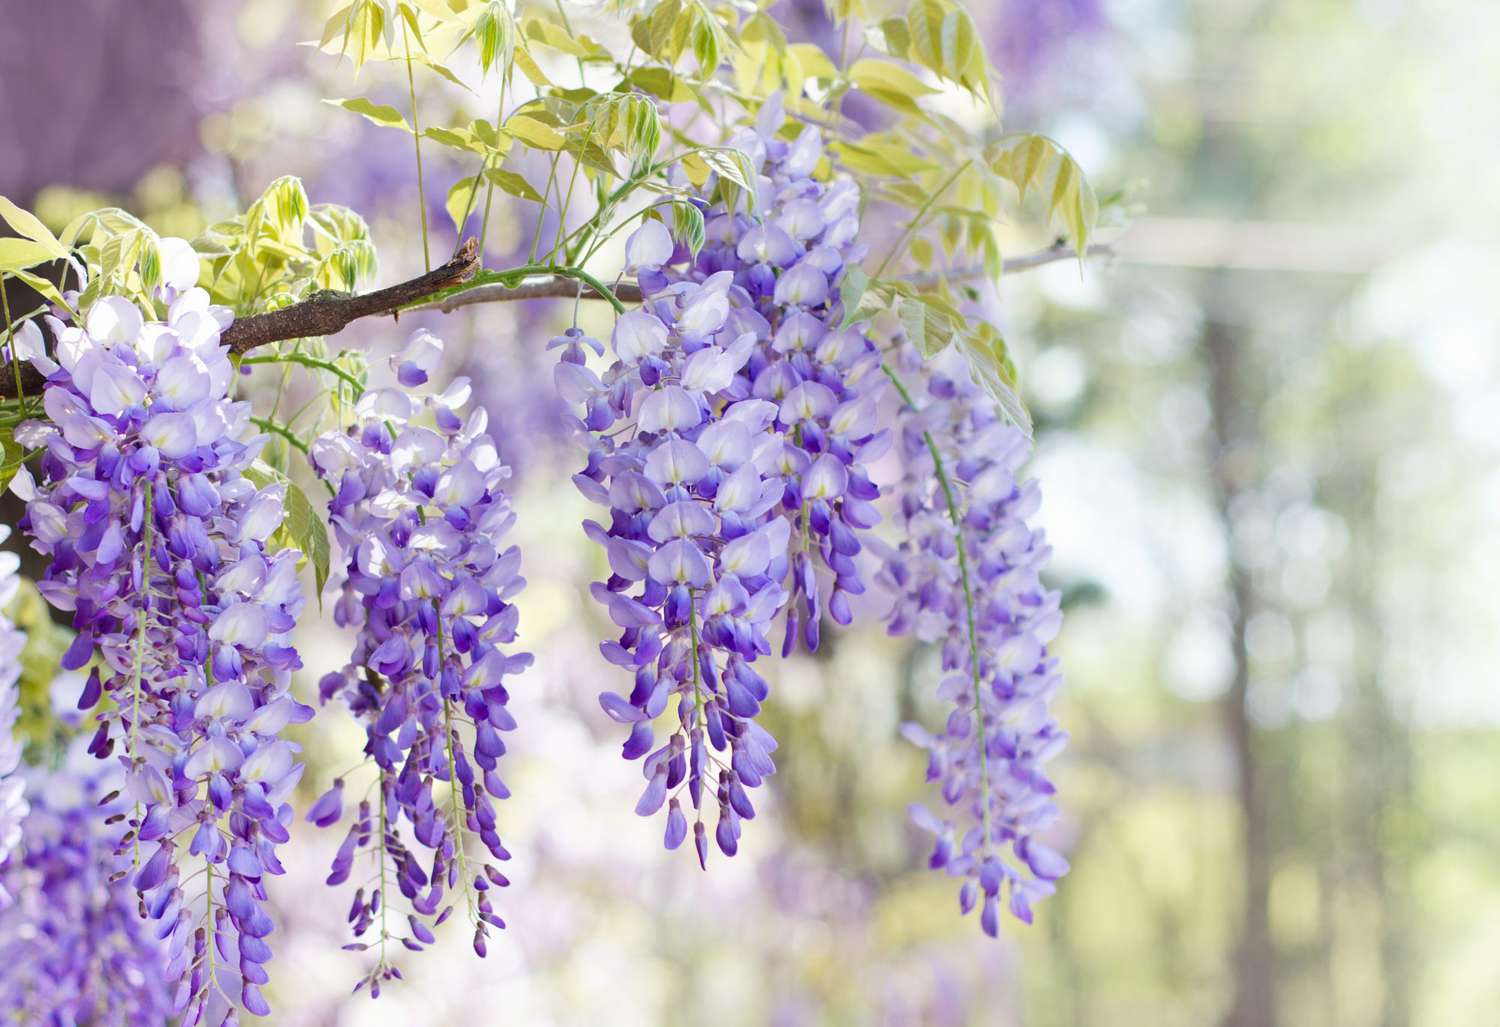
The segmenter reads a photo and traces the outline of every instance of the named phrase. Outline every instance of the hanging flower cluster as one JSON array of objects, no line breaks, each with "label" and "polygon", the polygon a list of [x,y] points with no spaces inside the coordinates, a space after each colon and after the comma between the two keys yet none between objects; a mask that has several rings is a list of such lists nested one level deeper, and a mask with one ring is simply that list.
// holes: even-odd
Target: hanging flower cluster
[{"label": "hanging flower cluster", "polygon": [[119,766],[98,763],[78,746],[58,770],[27,775],[29,805],[18,848],[0,868],[0,884],[15,900],[0,912],[0,1005],[11,1022],[129,1027],[170,1022],[174,1014],[172,996],[164,980],[169,948],[138,912],[138,900],[127,877],[129,858],[117,854],[131,803],[118,792],[122,777]]},{"label": "hanging flower cluster", "polygon": [[[19,683],[22,653],[26,642],[25,636],[6,616],[5,609],[15,596],[18,580],[16,573],[19,562],[14,553],[0,551],[0,865],[19,841],[27,806],[24,794],[24,783],[16,774],[22,755],[22,745],[14,730],[19,711]],[[0,909],[8,904],[11,898],[0,884]],[[8,526],[0,525],[0,542],[4,542],[11,532]]]},{"label": "hanging flower cluster", "polygon": [[1045,766],[1068,740],[1048,709],[1062,682],[1057,663],[1046,648],[1060,626],[1059,593],[1045,589],[1038,576],[1050,552],[1043,533],[1026,525],[1041,501],[1036,481],[1016,478],[1031,449],[1024,434],[1000,420],[989,397],[971,381],[962,363],[941,358],[926,365],[909,346],[902,354],[901,374],[925,385],[919,409],[908,405],[900,414],[900,450],[905,466],[900,488],[902,541],[897,549],[880,546],[885,559],[880,578],[898,597],[889,619],[889,631],[940,644],[944,674],[938,694],[952,706],[944,731],[935,735],[914,724],[904,728],[908,738],[929,750],[928,780],[937,783],[951,814],[944,816],[914,806],[914,820],[938,838],[929,864],[963,879],[959,903],[966,914],[982,899],[981,926],[992,937],[998,932],[998,901],[1006,893],[1012,914],[1029,924],[1032,902],[1053,892],[1053,882],[1069,869],[1066,859],[1034,837],[1056,820],[1057,812]]},{"label": "hanging flower cluster", "polygon": [[[862,535],[880,520],[873,503],[879,493],[866,468],[889,446],[889,435],[878,427],[878,400],[885,387],[877,348],[858,326],[846,326],[839,288],[846,270],[865,256],[858,237],[860,192],[853,180],[820,181],[813,173],[824,157],[820,134],[808,125],[790,144],[777,136],[784,117],[779,96],[764,104],[756,128],[745,128],[731,140],[759,171],[754,215],[721,202],[704,206],[707,244],[695,257],[671,240],[663,226],[649,221],[634,236],[627,262],[636,269],[647,306],[675,283],[702,282],[726,273],[732,276],[727,319],[733,338],[751,334],[754,340],[730,393],[769,401],[777,411],[766,427],[773,444],[760,446],[757,460],[784,483],[773,512],[787,520],[791,538],[784,656],[801,641],[811,651],[818,647],[824,609],[839,625],[851,622],[849,596],[865,592],[857,563]],[[831,574],[831,589],[819,582],[819,567]]]},{"label": "hanging flower cluster", "polygon": [[[766,632],[786,600],[788,526],[775,512],[787,485],[764,452],[778,407],[747,393],[741,372],[757,341],[730,316],[732,275],[725,271],[701,283],[684,281],[662,288],[644,308],[621,316],[611,336],[615,362],[601,379],[585,365],[586,348],[603,349],[575,330],[551,343],[563,351],[555,376],[561,394],[585,411],[575,424],[589,448],[587,467],[573,479],[585,496],[610,510],[610,523],[585,522],[587,534],[605,548],[612,576],[592,589],[623,634],[601,647],[606,660],[632,671],[635,685],[627,697],[606,690],[599,699],[608,716],[632,728],[622,755],[642,762],[647,784],[635,810],[646,817],[667,806],[665,846],[676,849],[686,837],[689,822],[679,795],[685,787],[693,814],[694,845],[701,866],[708,861],[704,792],[719,808],[714,840],[727,856],[737,852],[742,822],[756,813],[745,789],[758,787],[773,770],[774,739],[753,720],[768,693],[767,683],[750,664],[772,650]],[[665,743],[657,747],[652,722],[676,701],[676,725]]]},{"label": "hanging flower cluster", "polygon": [[271,920],[264,910],[266,876],[283,872],[275,848],[288,839],[289,797],[301,774],[294,745],[277,737],[286,724],[312,715],[289,695],[291,672],[301,665],[288,637],[302,608],[295,550],[271,551],[267,541],[282,523],[284,495],[246,476],[264,441],[250,425],[248,405],[227,399],[233,371],[218,337],[229,316],[193,287],[195,260],[163,293],[171,305],[165,322],[146,321],[129,301],[113,296],[96,301],[83,328],[51,320],[56,359],[33,347],[32,362],[48,377],[42,402],[49,420],[22,423],[15,439],[40,454],[40,478],[17,477],[28,506],[22,524],[50,565],[38,587],[54,606],[72,611],[76,640],[62,659],[64,670],[91,666],[78,708],[93,708],[107,694],[89,750],[100,759],[118,753],[131,806],[121,848],[129,856],[130,880],[169,946],[166,970],[175,1008],[191,1023],[220,1003],[264,1015]]},{"label": "hanging flower cluster", "polygon": [[[509,796],[496,764],[506,748],[500,733],[514,729],[504,679],[531,664],[530,654],[506,652],[517,636],[520,549],[504,541],[515,519],[505,489],[510,475],[489,435],[484,409],[458,414],[470,395],[468,381],[460,379],[440,395],[408,393],[425,383],[442,354],[442,343],[421,331],[391,363],[403,388],[367,392],[359,399],[352,427],[320,437],[312,447],[312,465],[335,492],[329,514],[346,562],[334,619],[358,633],[348,666],[321,679],[321,699],[342,698],[367,731],[365,752],[377,767],[376,799],[363,799],[334,861],[329,884],[345,882],[361,849],[375,852],[378,884],[358,889],[349,917],[357,938],[378,924],[379,940],[350,947],[379,946],[381,959],[365,980],[377,995],[381,982],[399,974],[385,959],[385,943],[393,938],[414,951],[435,940],[430,928],[448,918],[456,891],[465,894],[474,928],[473,949],[483,957],[490,927],[503,928],[488,891],[509,883],[496,864],[510,857],[498,834],[494,800]],[[343,779],[315,804],[308,819],[328,827],[343,818]],[[408,902],[407,933],[389,924],[392,883]],[[404,816],[413,838],[432,855],[425,865],[408,846],[400,824]]]}]

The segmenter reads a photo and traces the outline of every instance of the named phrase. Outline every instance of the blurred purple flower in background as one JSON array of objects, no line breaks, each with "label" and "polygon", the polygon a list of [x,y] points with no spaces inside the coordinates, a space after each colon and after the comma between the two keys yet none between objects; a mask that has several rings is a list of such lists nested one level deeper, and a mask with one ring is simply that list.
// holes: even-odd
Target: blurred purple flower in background
[{"label": "blurred purple flower in background", "polygon": [[15,897],[14,904],[0,911],[0,1007],[19,1022],[127,1027],[168,1023],[175,1012],[166,976],[169,947],[138,911],[138,899],[129,879],[130,856],[118,854],[131,802],[119,792],[125,778],[117,764],[96,762],[78,743],[58,767],[25,773],[30,811],[24,820],[20,848],[0,867],[0,886]]}]

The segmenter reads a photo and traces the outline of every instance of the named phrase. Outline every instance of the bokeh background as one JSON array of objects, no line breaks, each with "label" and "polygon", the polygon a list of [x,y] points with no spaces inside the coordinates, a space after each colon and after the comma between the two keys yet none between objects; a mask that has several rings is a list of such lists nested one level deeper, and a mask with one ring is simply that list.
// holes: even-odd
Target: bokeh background
[{"label": "bokeh background", "polygon": [[[473,376],[514,466],[530,586],[521,599],[524,635],[538,662],[520,681],[503,832],[516,855],[505,933],[480,963],[459,930],[403,964],[409,981],[374,1002],[350,995],[361,957],[341,951],[347,898],[320,883],[337,838],[306,827],[288,848],[273,985],[277,1025],[860,1024],[1444,1027],[1500,1022],[1500,614],[1500,346],[1500,211],[1491,182],[1500,138],[1500,6],[1450,0],[976,0],[973,8],[1004,76],[1009,127],[1050,133],[1075,152],[1102,193],[1125,189],[1130,218],[1112,260],[1053,266],[1003,281],[995,298],[1037,422],[1043,512],[1069,614],[1059,643],[1070,686],[1060,714],[1075,740],[1058,765],[1071,874],[1029,928],[1010,923],[998,944],[958,917],[951,882],[930,872],[904,808],[924,796],[920,757],[897,733],[904,719],[935,720],[934,658],[867,629],[829,637],[823,652],[776,669],[773,726],[785,757],[740,856],[705,875],[630,812],[639,784],[594,696],[616,681],[594,649],[607,628],[585,592],[600,560],[576,527],[588,510],[561,473],[575,458],[556,431],[545,342],[573,313],[567,303],[479,307],[439,322],[454,372]],[[322,104],[320,98],[405,85],[373,65],[363,75],[299,45],[321,27],[322,0],[69,0],[0,7],[0,190],[58,224],[85,207],[121,202],[167,233],[187,235],[240,208],[280,173],[303,176],[313,200],[347,203],[370,217],[386,281],[420,270],[415,170],[407,140]],[[359,749],[357,730],[332,707],[306,733],[309,797]],[[305,698],[345,644],[330,626],[304,631]],[[534,216],[516,207],[490,231],[491,265],[527,243]],[[337,342],[387,353],[407,324],[352,328]],[[427,206],[443,241],[442,190],[463,170],[434,163]],[[818,0],[780,4],[797,32],[818,32]],[[586,303],[583,323],[605,333],[604,312]],[[430,104],[462,102],[433,88]]]}]

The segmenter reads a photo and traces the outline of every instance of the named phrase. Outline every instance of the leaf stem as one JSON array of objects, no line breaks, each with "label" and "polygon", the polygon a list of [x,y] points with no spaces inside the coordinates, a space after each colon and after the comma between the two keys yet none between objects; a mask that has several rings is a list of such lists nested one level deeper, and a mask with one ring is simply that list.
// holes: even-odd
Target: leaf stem
[{"label": "leaf stem", "polygon": [[901,235],[871,277],[877,280],[897,253],[901,251],[907,240],[916,229],[929,210],[948,189],[973,163],[973,158],[969,158],[960,164],[927,199],[903,230]]}]

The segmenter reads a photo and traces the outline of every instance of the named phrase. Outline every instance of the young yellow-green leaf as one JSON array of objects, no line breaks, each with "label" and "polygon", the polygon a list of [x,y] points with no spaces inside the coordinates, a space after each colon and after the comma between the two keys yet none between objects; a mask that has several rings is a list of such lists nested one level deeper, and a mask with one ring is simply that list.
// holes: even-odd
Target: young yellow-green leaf
[{"label": "young yellow-green leaf", "polygon": [[0,238],[0,273],[18,271],[57,259],[49,247],[31,240],[11,237]]},{"label": "young yellow-green leaf", "polygon": [[705,220],[701,210],[691,202],[676,200],[671,203],[672,215],[672,233],[675,239],[687,245],[693,258],[696,258],[706,241],[706,231]]},{"label": "young yellow-green leaf", "polygon": [[960,350],[966,357],[975,381],[988,391],[1004,416],[1030,438],[1032,431],[1031,419],[1018,394],[1016,369],[1008,354],[1004,339],[994,326],[984,321],[973,321],[967,330],[959,333],[955,341]]},{"label": "young yellow-green leaf", "polygon": [[511,115],[504,125],[504,131],[511,136],[538,149],[549,151],[560,151],[566,146],[566,138],[554,128],[535,118],[524,114]]},{"label": "young yellow-green leaf", "polygon": [[45,225],[36,216],[25,210],[4,196],[0,194],[0,216],[22,237],[38,244],[47,249],[53,258],[64,258],[67,254],[67,250]]},{"label": "young yellow-green leaf", "polygon": [[408,132],[412,130],[406,119],[398,110],[388,105],[376,104],[364,97],[356,97],[344,99],[330,99],[324,101],[361,115],[378,126],[396,128]]},{"label": "young yellow-green leaf", "polygon": [[[387,22],[385,10],[380,0],[357,0],[331,18],[324,33],[333,28],[335,37],[342,30],[340,53],[349,55],[354,64],[356,72],[374,55],[381,41],[390,37],[390,27]],[[341,25],[335,28],[335,20],[341,21]]]},{"label": "young yellow-green leaf", "polygon": [[846,269],[839,288],[840,300],[845,315],[840,326],[841,331],[849,327],[856,319],[860,303],[870,285],[870,277],[857,265],[852,265]]},{"label": "young yellow-green leaf", "polygon": [[712,170],[742,188],[749,190],[756,179],[755,169],[747,154],[736,148],[735,147],[703,147],[694,152]]},{"label": "young yellow-green leaf", "polygon": [[473,214],[475,207],[475,195],[477,188],[477,176],[469,176],[459,180],[450,188],[445,201],[445,209],[460,235],[469,216]]},{"label": "young yellow-green leaf", "polygon": [[490,168],[485,171],[485,178],[503,191],[519,198],[538,203],[543,202],[542,198],[524,177],[518,173],[500,168]]},{"label": "young yellow-green leaf", "polygon": [[439,126],[424,129],[422,134],[440,145],[454,149],[483,154],[486,149],[483,143],[476,139],[473,134],[465,130]]},{"label": "young yellow-green leaf", "polygon": [[868,92],[894,93],[914,98],[940,92],[897,63],[870,58],[864,58],[854,63],[849,69],[849,78],[861,89]]},{"label": "young yellow-green leaf", "polygon": [[457,76],[450,68],[426,55],[413,54],[412,58],[413,62],[424,66],[449,82],[472,94],[474,90]]},{"label": "young yellow-green leaf", "polygon": [[1074,158],[1052,139],[1038,135],[1029,135],[1005,143],[990,153],[989,164],[990,171],[1014,184],[1023,198],[1032,188],[1040,188],[1050,177],[1051,187],[1048,195],[1047,214],[1049,220],[1063,227],[1078,254],[1084,255],[1098,217],[1098,202],[1093,190]]},{"label": "young yellow-green leaf", "polygon": [[574,57],[586,59],[607,58],[608,54],[605,49],[589,37],[571,33],[562,26],[543,18],[531,17],[525,22],[524,33],[528,39]]},{"label": "young yellow-green leaf", "polygon": [[4,493],[20,468],[24,459],[24,453],[11,437],[11,428],[0,430],[0,493]]},{"label": "young yellow-green leaf", "polygon": [[519,46],[514,49],[513,58],[514,63],[537,88],[550,88],[553,84],[537,63],[528,50],[523,46]]},{"label": "young yellow-green leaf", "polygon": [[317,596],[321,606],[321,596],[329,575],[331,550],[326,526],[302,490],[284,474],[261,460],[256,460],[245,472],[245,477],[261,489],[280,485],[284,490],[284,520],[276,536],[284,537],[289,547],[297,547],[303,559],[312,565]]},{"label": "young yellow-green leaf", "polygon": [[72,309],[54,283],[48,279],[25,270],[13,269],[9,273],[22,281],[29,287],[51,303],[66,311],[71,311]]},{"label": "young yellow-green leaf", "polygon": [[908,9],[905,24],[909,56],[945,79],[959,84],[976,96],[987,96],[989,87],[987,68],[982,46],[972,18],[966,9],[951,0],[916,0]]}]

